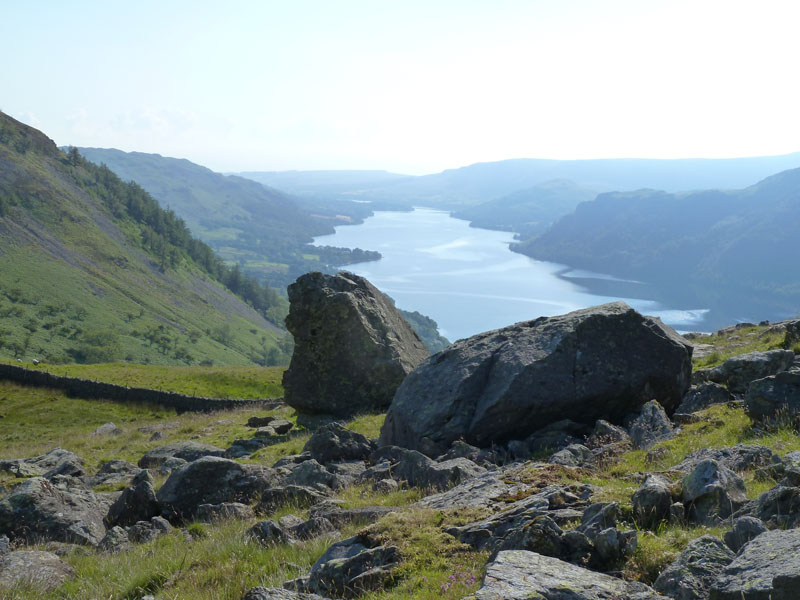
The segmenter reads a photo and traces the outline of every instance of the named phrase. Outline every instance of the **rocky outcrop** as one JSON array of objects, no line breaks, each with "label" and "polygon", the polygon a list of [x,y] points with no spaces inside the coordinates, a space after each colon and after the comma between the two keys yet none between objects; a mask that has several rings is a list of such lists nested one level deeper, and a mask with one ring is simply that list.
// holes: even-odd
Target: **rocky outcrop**
[{"label": "rocky outcrop", "polygon": [[14,488],[10,494],[0,500],[0,530],[12,537],[31,542],[48,541],[55,541],[95,546],[102,540],[106,532],[103,522],[107,507],[95,493],[84,489],[59,489],[45,478],[35,477],[23,482]]},{"label": "rocky outcrop", "polygon": [[777,425],[784,424],[789,425],[796,424],[800,416],[800,372],[783,372],[776,375],[753,381],[749,386],[745,400],[745,405],[748,415],[755,420]]},{"label": "rocky outcrop", "polygon": [[457,438],[481,447],[516,439],[523,439],[541,426],[566,418],[590,425],[600,418],[618,422],[651,399],[656,399],[670,412],[676,408],[690,384],[692,347],[688,342],[657,320],[642,316],[624,303],[619,302],[578,311],[557,317],[540,318],[462,340],[424,362],[403,381],[388,411],[380,442],[419,450],[431,456],[443,454]]},{"label": "rocky outcrop", "polygon": [[21,550],[8,553],[0,558],[0,591],[26,585],[43,590],[50,590],[73,578],[75,574],[74,569],[53,553],[40,551]]},{"label": "rocky outcrop", "polygon": [[792,600],[800,598],[800,529],[782,530],[764,532],[746,545],[741,552],[722,572],[711,587],[710,600]]},{"label": "rocky outcrop", "polygon": [[178,458],[190,462],[195,460],[204,456],[212,456],[221,457],[225,455],[225,450],[211,445],[192,441],[182,441],[158,447],[147,452],[137,463],[140,468],[147,469],[158,468],[166,461],[171,458]]},{"label": "rocky outcrop", "polygon": [[473,600],[528,600],[532,599],[553,600],[607,600],[619,598],[629,600],[667,600],[645,584],[627,581],[585,569],[560,560],[529,551],[513,550],[500,552],[488,566],[481,589],[468,599]]},{"label": "rocky outcrop", "polygon": [[170,519],[181,520],[192,518],[201,504],[218,504],[226,502],[240,502],[247,503],[257,498],[263,489],[271,487],[277,480],[275,472],[268,468],[256,465],[243,465],[232,460],[210,456],[204,456],[173,472],[156,494],[158,502],[171,513]]},{"label": "rocky outcrop", "polygon": [[753,381],[788,370],[794,361],[794,353],[790,350],[772,350],[764,352],[752,352],[733,357],[727,360],[721,365],[713,369],[705,371],[705,378],[709,381],[724,384],[730,392],[741,394],[747,392],[749,384]]},{"label": "rocky outcrop", "polygon": [[423,342],[395,308],[392,302],[364,278],[348,273],[330,275],[314,272],[302,276],[288,288],[290,311],[285,324],[294,337],[295,347],[289,368],[283,376],[286,403],[300,411],[348,417],[358,413],[386,409],[402,381],[429,353]]}]

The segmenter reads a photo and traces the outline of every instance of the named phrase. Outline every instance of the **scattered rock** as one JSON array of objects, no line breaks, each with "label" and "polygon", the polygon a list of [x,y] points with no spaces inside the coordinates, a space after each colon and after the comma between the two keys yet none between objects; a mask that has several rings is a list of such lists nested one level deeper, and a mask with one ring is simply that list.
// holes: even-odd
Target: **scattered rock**
[{"label": "scattered rock", "polygon": [[280,588],[274,588],[256,587],[248,591],[242,598],[242,600],[327,600],[317,594],[309,594],[287,590]]},{"label": "scattered rock", "polygon": [[0,530],[7,534],[12,538],[19,538],[28,542],[57,541],[95,546],[100,542],[105,535],[103,520],[108,508],[98,496],[89,490],[81,489],[59,489],[45,478],[35,477],[22,482],[0,501]]},{"label": "scattered rock", "polygon": [[148,521],[142,520],[128,527],[126,531],[131,542],[138,543],[145,543],[153,540],[162,535],[169,533],[173,529],[167,520],[161,517],[153,517]]},{"label": "scattered rock", "polygon": [[116,525],[128,526],[142,520],[147,520],[160,513],[160,509],[153,486],[153,480],[147,470],[142,470],[134,478],[130,487],[126,488],[111,506],[104,521],[107,527],[112,527]]},{"label": "scattered rock", "polygon": [[314,272],[303,275],[288,287],[290,311],[286,319],[287,329],[294,335],[295,346],[290,365],[283,378],[286,403],[302,412],[323,413],[345,418],[358,413],[385,409],[391,401],[400,383],[429,353],[423,342],[397,310],[392,302],[364,278],[347,272],[330,275]]},{"label": "scattered rock", "polygon": [[324,517],[313,517],[307,520],[288,527],[285,530],[290,537],[301,540],[311,539],[322,535],[336,533],[336,528],[330,520]]},{"label": "scattered rock", "polygon": [[514,550],[500,552],[487,568],[482,587],[473,595],[474,600],[529,600],[534,598],[546,600],[607,600],[619,598],[629,600],[665,600],[661,596],[644,584],[627,581],[585,569],[557,559],[529,551]]},{"label": "scattered rock", "polygon": [[142,469],[135,465],[127,461],[121,460],[111,460],[102,464],[98,470],[97,474],[87,479],[87,483],[91,488],[100,485],[130,485],[133,479]]},{"label": "scattered rock", "polygon": [[708,598],[710,588],[724,568],[733,561],[735,554],[718,538],[709,535],[705,535],[690,542],[674,562],[661,573],[653,585],[655,590],[671,598],[682,600],[704,600]]},{"label": "scattered rock", "polygon": [[400,460],[394,468],[394,475],[397,479],[405,481],[411,486],[440,491],[446,490],[466,480],[483,474],[487,470],[464,458],[457,458],[439,463],[416,451],[410,450],[405,452]]},{"label": "scattered rock", "polygon": [[683,479],[682,497],[683,503],[687,508],[689,520],[696,523],[710,525],[716,525],[736,512],[747,500],[744,482],[737,474],[713,460],[703,460]]},{"label": "scattered rock", "polygon": [[339,423],[333,423],[319,428],[311,437],[303,448],[304,452],[309,452],[312,458],[320,463],[325,465],[331,462],[357,460],[366,460],[376,448],[375,444],[362,435],[345,428]]},{"label": "scattered rock", "polygon": [[301,509],[310,507],[325,500],[327,496],[309,487],[294,485],[286,485],[279,487],[273,487],[263,490],[260,502],[257,507],[256,511],[262,514],[269,514],[282,507],[287,505]]},{"label": "scattered rock", "polygon": [[743,516],[734,520],[732,530],[725,533],[724,540],[726,544],[734,553],[738,553],[748,542],[767,530],[763,522],[759,519],[748,516]]},{"label": "scattered rock", "polygon": [[277,419],[277,417],[271,416],[254,416],[249,418],[247,422],[247,426],[253,428],[258,428],[262,427],[267,426],[273,421]]},{"label": "scattered rock", "polygon": [[399,489],[399,485],[398,482],[392,479],[382,479],[373,483],[372,488],[374,491],[387,494],[395,491]]},{"label": "scattered rock", "polygon": [[266,546],[289,542],[290,538],[275,521],[270,520],[258,522],[246,531],[245,537],[256,541],[262,545]]},{"label": "scattered rock", "polygon": [[648,474],[644,482],[632,497],[634,520],[640,527],[655,530],[660,523],[669,518],[672,501],[671,488],[672,482],[665,477],[655,474]]},{"label": "scattered rock", "polygon": [[374,506],[354,508],[333,508],[321,506],[311,510],[312,518],[321,518],[329,521],[336,527],[341,527],[355,523],[374,523],[384,516],[397,511],[397,507],[387,506]]},{"label": "scattered rock", "polygon": [[221,457],[225,454],[225,450],[211,445],[190,441],[183,441],[158,447],[146,453],[138,462],[139,467],[148,469],[160,467],[168,458],[179,458],[191,462],[205,456],[210,456]]},{"label": "scattered rock", "polygon": [[655,319],[642,316],[624,303],[612,303],[559,316],[528,321],[461,340],[425,361],[402,382],[389,409],[379,442],[420,450],[432,457],[444,453],[453,441],[460,439],[480,447],[527,437],[531,432],[531,422],[540,426],[566,418],[590,425],[600,418],[619,422],[627,414],[654,398],[670,411],[677,406],[691,383],[691,344]]},{"label": "scattered rock", "polygon": [[174,514],[175,518],[181,520],[193,518],[200,504],[220,504],[226,502],[240,502],[247,503],[258,497],[262,490],[275,484],[276,476],[274,471],[268,468],[256,465],[243,465],[231,460],[212,456],[204,456],[173,472],[156,494],[157,500]]},{"label": "scattered rock", "polygon": [[98,548],[102,551],[108,553],[117,553],[129,550],[131,546],[127,531],[123,528],[119,526],[113,526],[107,531],[105,536],[99,543]]},{"label": "scattered rock", "polygon": [[596,466],[595,456],[589,448],[580,444],[570,444],[570,445],[552,455],[548,461],[549,463],[572,467],[594,469]]},{"label": "scattered rock", "polygon": [[113,422],[109,422],[100,426],[96,429],[89,435],[94,436],[119,435],[123,433],[122,429],[118,428]]},{"label": "scattered rock", "polygon": [[800,597],[800,529],[768,531],[756,537],[745,546],[740,553],[723,571],[711,587],[710,600],[793,600]]},{"label": "scattered rock", "polygon": [[285,484],[312,488],[323,493],[328,493],[333,490],[341,489],[344,485],[343,480],[338,476],[327,469],[315,460],[312,459],[298,464],[284,480]]},{"label": "scattered rock", "polygon": [[0,460],[0,472],[5,472],[20,477],[43,477],[50,479],[57,475],[64,475],[74,477],[81,477],[85,475],[83,459],[73,453],[61,448],[56,448],[43,455],[29,458],[13,459],[6,459]]},{"label": "scattered rock", "polygon": [[745,398],[745,406],[747,414],[753,419],[771,425],[795,425],[800,415],[800,372],[783,372],[776,375],[753,381],[750,385]]},{"label": "scattered rock", "polygon": [[754,381],[788,370],[794,361],[794,353],[790,350],[773,350],[764,352],[752,352],[733,357],[725,361],[722,365],[710,370],[707,374],[708,380],[725,385],[730,392],[740,394],[747,392],[749,384]]},{"label": "scattered rock", "polygon": [[728,403],[734,399],[733,395],[723,386],[717,383],[711,382],[706,382],[691,387],[676,410],[676,414],[691,414],[707,408],[712,405]]},{"label": "scattered rock", "polygon": [[648,449],[657,443],[673,436],[673,426],[662,406],[656,400],[651,400],[642,406],[638,416],[633,419],[629,427],[629,432],[634,449]]},{"label": "scattered rock", "polygon": [[628,443],[632,440],[624,428],[612,424],[600,418],[596,423],[594,428],[591,434],[588,438],[586,444],[590,448],[600,448],[609,444],[623,443],[622,444]]},{"label": "scattered rock", "polygon": [[800,526],[800,487],[786,487],[779,485],[762,494],[755,503],[756,515],[759,519],[771,527],[792,528]]},{"label": "scattered rock", "polygon": [[694,469],[697,465],[705,460],[715,460],[723,466],[731,470],[738,472],[766,467],[780,460],[769,447],[756,445],[739,444],[735,446],[715,449],[700,449],[692,452],[680,463],[669,470],[687,473]]},{"label": "scattered rock", "polygon": [[203,504],[198,506],[195,517],[197,520],[210,523],[233,519],[247,520],[254,517],[254,510],[248,505],[236,502],[226,502],[218,504]]},{"label": "scattered rock", "polygon": [[74,569],[54,554],[49,552],[20,550],[12,552],[0,557],[0,590],[11,589],[21,585],[28,585],[44,590],[50,590],[61,585],[75,576]]}]

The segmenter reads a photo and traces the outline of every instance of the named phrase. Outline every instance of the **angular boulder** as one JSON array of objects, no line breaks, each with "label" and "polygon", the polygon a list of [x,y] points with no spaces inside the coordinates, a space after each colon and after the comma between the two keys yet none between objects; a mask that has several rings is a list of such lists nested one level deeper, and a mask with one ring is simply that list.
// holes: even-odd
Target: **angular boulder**
[{"label": "angular boulder", "polygon": [[714,460],[709,459],[701,462],[683,479],[682,500],[687,509],[689,519],[693,522],[712,526],[717,525],[724,519],[729,517],[747,502],[746,490],[743,480],[734,472]]},{"label": "angular boulder", "polygon": [[749,384],[753,381],[788,370],[794,361],[794,353],[790,350],[783,350],[779,349],[763,352],[752,352],[733,357],[727,360],[721,365],[709,371],[707,376],[710,381],[726,385],[730,392],[742,394],[746,392]]},{"label": "angular boulder", "polygon": [[403,381],[388,411],[379,442],[415,449],[431,456],[443,454],[457,438],[480,447],[522,439],[546,425],[566,418],[592,426],[598,418],[618,422],[650,400],[655,399],[670,413],[676,408],[690,385],[692,346],[674,331],[655,319],[643,316],[624,303],[616,302],[555,317],[545,317],[477,335],[458,342],[424,362]]},{"label": "angular boulder", "polygon": [[225,455],[225,450],[211,445],[190,441],[181,441],[175,443],[162,446],[153,449],[147,452],[138,462],[139,467],[145,469],[151,469],[160,467],[168,460],[174,458],[182,459],[188,462],[193,461],[204,456],[214,456],[221,457]]},{"label": "angular boulder", "polygon": [[374,444],[363,435],[348,429],[337,423],[331,423],[320,428],[314,433],[304,447],[304,452],[309,452],[312,458],[322,464],[327,464],[334,461],[365,460],[376,449]]},{"label": "angular boulder", "polygon": [[396,390],[407,374],[430,354],[425,345],[388,298],[364,278],[345,272],[334,275],[313,272],[302,276],[288,288],[290,311],[285,324],[294,337],[295,346],[290,365],[283,377],[284,397],[287,404],[302,412],[328,414],[345,418],[358,413],[385,409],[389,405]]},{"label": "angular boulder", "polygon": [[553,558],[529,551],[511,550],[499,552],[496,558],[488,565],[482,587],[471,598],[475,600],[609,600],[613,599],[640,600],[667,600],[651,588],[641,583],[631,582],[593,571]]},{"label": "angular boulder", "polygon": [[711,585],[715,582],[721,571],[733,561],[735,554],[720,539],[710,535],[704,535],[690,542],[673,563],[662,572],[652,586],[659,592],[671,598],[683,600],[707,600]]},{"label": "angular boulder", "polygon": [[747,544],[740,553],[721,573],[711,587],[710,600],[794,600],[800,597],[800,529],[769,531],[762,533]]},{"label": "angular boulder", "polygon": [[247,503],[257,498],[265,488],[269,488],[276,483],[277,477],[274,471],[268,468],[256,465],[243,465],[232,460],[210,456],[204,456],[173,472],[156,494],[158,502],[173,513],[172,518],[179,520],[189,519],[195,516],[200,505],[233,502]]},{"label": "angular boulder", "polygon": [[75,572],[71,565],[62,561],[58,556],[49,552],[27,551],[14,551],[0,558],[0,591],[7,589],[13,589],[18,586],[27,585],[44,590],[49,590],[57,587],[75,576]]},{"label": "angular boulder", "polygon": [[781,373],[751,382],[745,398],[745,410],[752,419],[770,424],[796,424],[800,415],[800,372],[782,372]]},{"label": "angular boulder", "polygon": [[0,530],[13,538],[20,538],[30,542],[55,541],[96,546],[105,537],[106,531],[103,520],[108,508],[98,496],[89,490],[81,489],[59,489],[45,478],[35,477],[23,482],[14,488],[9,495],[0,500]]}]

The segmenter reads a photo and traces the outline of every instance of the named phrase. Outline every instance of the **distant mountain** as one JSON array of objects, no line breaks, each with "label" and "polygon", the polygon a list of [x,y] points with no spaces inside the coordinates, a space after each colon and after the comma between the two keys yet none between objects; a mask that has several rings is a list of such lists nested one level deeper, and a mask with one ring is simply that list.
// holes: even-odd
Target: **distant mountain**
[{"label": "distant mountain", "polygon": [[244,270],[281,289],[296,279],[300,274],[313,270],[330,271],[332,267],[379,258],[379,253],[352,252],[346,249],[321,248],[308,246],[314,236],[334,232],[333,225],[351,222],[351,217],[332,214],[313,215],[306,207],[301,207],[289,194],[237,176],[224,176],[187,160],[135,152],[124,152],[114,149],[80,148],[81,154],[96,164],[105,164],[125,181],[135,181],[160,202],[186,221],[193,234],[209,244],[223,259],[240,264]]},{"label": "distant mountain", "polygon": [[44,134],[0,113],[0,334],[0,358],[38,358],[56,362],[106,362],[114,360],[168,364],[248,364],[286,360],[289,344],[284,331],[266,318],[279,322],[287,302],[271,290],[242,275],[237,268],[225,268],[207,245],[191,237],[183,221],[161,207],[140,186],[123,182],[110,170],[87,161],[74,149],[64,154]]},{"label": "distant mountain", "polygon": [[597,194],[597,190],[576,184],[567,180],[554,180],[521,190],[488,202],[458,210],[453,213],[454,217],[471,221],[472,226],[514,232],[524,239],[540,234],[559,218],[572,212],[579,203],[593,200]]},{"label": "distant mountain", "polygon": [[656,286],[663,297],[697,302],[725,315],[721,320],[785,318],[800,314],[800,278],[797,265],[800,258],[800,236],[796,233],[800,219],[800,168],[779,173],[743,190],[733,191],[714,190],[681,194],[649,190],[599,195],[596,200],[579,205],[574,213],[563,218],[544,234],[517,247],[518,251],[538,259],[563,263],[574,267],[647,282]]},{"label": "distant mountain", "polygon": [[397,174],[380,170],[334,170],[304,171],[293,170],[289,171],[276,171],[242,172],[237,174],[265,185],[281,189],[293,194],[306,197],[327,196],[334,194],[345,194],[357,197],[360,191],[413,178],[412,176]]}]

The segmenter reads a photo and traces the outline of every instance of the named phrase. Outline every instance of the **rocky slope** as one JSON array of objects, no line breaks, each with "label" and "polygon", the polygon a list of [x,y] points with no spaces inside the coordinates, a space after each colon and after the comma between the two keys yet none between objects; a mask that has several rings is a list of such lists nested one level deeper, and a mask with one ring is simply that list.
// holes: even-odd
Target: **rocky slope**
[{"label": "rocky slope", "polygon": [[[627,416],[592,414],[592,421],[529,422],[532,434],[523,441],[474,446],[455,439],[440,456],[427,456],[413,449],[381,444],[374,421],[367,436],[362,434],[365,418],[343,423],[312,424],[295,435],[293,421],[267,414],[248,419],[252,434],[222,448],[191,440],[151,449],[134,464],[115,460],[90,471],[81,458],[65,450],[0,462],[1,471],[24,480],[15,485],[7,477],[0,503],[0,533],[9,537],[0,562],[0,584],[10,598],[86,597],[103,567],[154,555],[163,565],[135,582],[121,571],[111,576],[125,582],[105,595],[111,597],[201,598],[318,600],[322,598],[543,598],[552,600],[794,598],[800,594],[800,474],[800,442],[791,426],[798,414],[787,400],[800,397],[800,386],[792,387],[798,364],[780,349],[733,359],[693,375],[694,385],[666,412],[658,402],[641,400]],[[781,421],[762,416],[768,404],[781,408]],[[594,318],[616,320],[624,317],[603,307]],[[44,556],[31,555],[29,544],[47,542]],[[795,323],[779,324],[792,341]],[[720,386],[728,395],[703,392],[709,385]],[[218,546],[210,558],[204,535]],[[198,573],[211,569],[215,576],[198,580]],[[170,558],[176,546],[184,559]],[[781,381],[781,390],[762,382]],[[624,346],[624,326],[616,343]],[[684,365],[673,367],[679,380]],[[472,377],[491,387],[492,380]]]}]

